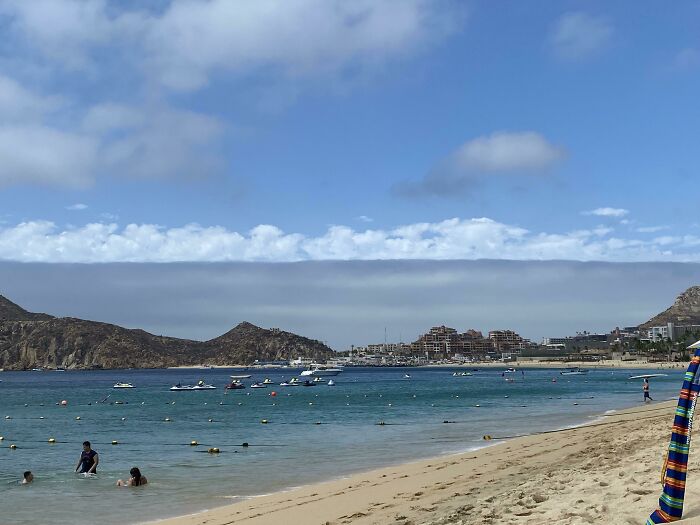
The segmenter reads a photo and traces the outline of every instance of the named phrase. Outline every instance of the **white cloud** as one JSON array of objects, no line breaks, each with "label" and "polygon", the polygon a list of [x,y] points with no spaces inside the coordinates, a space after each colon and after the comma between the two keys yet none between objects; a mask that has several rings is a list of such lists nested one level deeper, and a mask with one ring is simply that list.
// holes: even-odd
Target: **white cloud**
[{"label": "white cloud", "polygon": [[374,219],[368,216],[364,215],[361,215],[356,218],[356,219],[362,222],[366,223],[370,223],[374,221]]},{"label": "white cloud", "polygon": [[654,233],[665,230],[669,228],[668,226],[651,226],[647,227],[638,227],[635,231],[639,233]]},{"label": "white cloud", "polygon": [[614,33],[614,26],[608,18],[603,16],[595,16],[582,12],[571,12],[563,15],[557,20],[550,36],[550,40],[554,53],[560,58],[566,60],[580,60],[594,55],[598,53],[610,44]]},{"label": "white cloud", "polygon": [[583,215],[591,215],[605,217],[623,217],[629,214],[629,210],[618,208],[606,207],[603,207],[583,212]]},{"label": "white cloud", "polygon": [[61,229],[51,222],[35,221],[0,227],[0,259],[28,262],[61,262],[102,263],[106,262],[247,261],[362,260],[427,259],[431,260],[478,259],[645,261],[684,261],[696,258],[694,251],[700,244],[700,238],[692,235],[663,236],[650,240],[613,237],[613,229],[601,227],[590,230],[577,230],[564,233],[534,232],[486,218],[462,219],[454,218],[440,222],[407,224],[390,230],[372,229],[357,231],[347,226],[333,226],[320,236],[312,237],[297,233],[286,233],[274,225],[260,225],[245,233],[240,233],[218,226],[208,227],[192,224],[177,228],[166,228],[152,224],[130,224],[120,228],[117,224],[95,223]]},{"label": "white cloud", "polygon": [[515,132],[501,131],[469,140],[436,166],[431,172],[418,182],[405,182],[394,188],[399,195],[418,196],[426,195],[449,196],[459,193],[484,180],[487,175],[535,175],[549,173],[551,169],[566,157],[566,150],[549,142],[542,134],[532,131]]},{"label": "white cloud", "polygon": [[461,170],[467,171],[490,172],[525,171],[548,169],[563,158],[565,154],[563,149],[552,144],[540,134],[532,131],[524,132],[497,132],[487,136],[479,137],[465,143],[453,155],[455,165]]},{"label": "white cloud", "polygon": [[85,204],[81,203],[75,203],[77,204],[70,205],[66,207],[67,210],[74,211],[81,211],[86,209],[89,207]]}]

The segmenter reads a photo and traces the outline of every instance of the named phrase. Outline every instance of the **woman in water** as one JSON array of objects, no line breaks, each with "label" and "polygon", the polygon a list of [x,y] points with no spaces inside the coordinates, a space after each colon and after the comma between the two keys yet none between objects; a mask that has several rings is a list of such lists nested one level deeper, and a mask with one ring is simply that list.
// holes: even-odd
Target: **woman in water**
[{"label": "woman in water", "polygon": [[146,477],[141,475],[139,468],[135,467],[130,469],[130,473],[131,477],[126,481],[121,480],[121,479],[117,481],[117,486],[139,486],[144,485],[148,483]]}]

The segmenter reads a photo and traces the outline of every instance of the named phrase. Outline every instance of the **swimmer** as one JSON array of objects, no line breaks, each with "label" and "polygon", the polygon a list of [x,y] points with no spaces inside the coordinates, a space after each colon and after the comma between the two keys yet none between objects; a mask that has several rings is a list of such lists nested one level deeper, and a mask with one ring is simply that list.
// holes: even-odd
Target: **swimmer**
[{"label": "swimmer", "polygon": [[147,484],[148,482],[146,477],[141,475],[139,468],[134,467],[130,469],[130,478],[126,481],[121,480],[121,479],[117,481],[117,486],[123,487],[132,486],[139,486]]},{"label": "swimmer", "polygon": [[85,474],[95,474],[99,461],[99,457],[97,452],[91,449],[91,444],[88,440],[83,443],[83,450],[76,466],[75,471]]},{"label": "swimmer", "polygon": [[34,478],[32,472],[30,471],[25,471],[23,474],[23,478],[21,482],[22,485],[28,484],[32,483]]}]

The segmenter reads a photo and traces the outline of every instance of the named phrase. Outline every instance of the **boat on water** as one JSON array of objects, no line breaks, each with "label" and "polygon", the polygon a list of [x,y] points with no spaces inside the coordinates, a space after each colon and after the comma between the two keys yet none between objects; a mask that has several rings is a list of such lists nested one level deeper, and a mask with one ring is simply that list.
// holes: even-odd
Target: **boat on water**
[{"label": "boat on water", "polygon": [[339,374],[343,371],[342,368],[333,367],[316,363],[312,363],[307,370],[302,371],[299,376],[335,376]]},{"label": "boat on water", "polygon": [[246,379],[250,378],[252,376],[248,374],[249,375],[230,375],[230,378],[235,380]]},{"label": "boat on water", "polygon": [[315,383],[319,383],[324,381],[321,377],[317,376],[313,379],[314,384]]},{"label": "boat on water", "polygon": [[302,382],[301,381],[300,385],[306,387],[311,387],[316,386],[316,382],[310,380],[306,380]]},{"label": "boat on water", "polygon": [[266,377],[261,383],[265,385],[274,384],[273,381]]},{"label": "boat on water", "polygon": [[208,390],[212,390],[218,388],[215,386],[207,384],[200,380],[196,385],[184,385],[178,384],[171,387],[169,391],[191,391]]},{"label": "boat on water", "polygon": [[113,388],[118,389],[127,389],[134,388],[133,384],[125,382],[118,382],[113,385]]},{"label": "boat on water", "polygon": [[288,381],[287,381],[280,383],[280,386],[286,387],[289,386],[299,386],[301,383],[298,378],[294,377],[293,377]]},{"label": "boat on water", "polygon": [[403,378],[408,379],[412,378],[411,377],[410,374],[404,374]]},{"label": "boat on water", "polygon": [[508,373],[515,373],[517,369],[510,367],[503,372]]},{"label": "boat on water", "polygon": [[455,372],[451,375],[453,375],[453,377],[464,377],[470,376],[474,375],[470,372]]},{"label": "boat on water", "polygon": [[588,374],[589,370],[580,368],[581,367],[574,367],[576,368],[571,368],[560,372],[560,375],[566,376],[571,375],[583,375]]},{"label": "boat on water", "polygon": [[226,391],[227,390],[244,389],[245,385],[244,384],[240,382],[240,380],[235,379],[225,386]]},{"label": "boat on water", "polygon": [[267,385],[262,383],[255,383],[251,385],[250,388],[267,388]]},{"label": "boat on water", "polygon": [[330,379],[327,384],[329,386],[335,386],[335,383],[333,379]]}]

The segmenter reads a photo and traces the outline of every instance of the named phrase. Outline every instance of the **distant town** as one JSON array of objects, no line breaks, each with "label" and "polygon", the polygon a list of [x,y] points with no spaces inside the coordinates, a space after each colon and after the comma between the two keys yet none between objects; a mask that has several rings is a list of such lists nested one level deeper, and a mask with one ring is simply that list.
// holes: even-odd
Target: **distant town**
[{"label": "distant town", "polygon": [[[596,362],[608,360],[633,361],[676,361],[689,359],[688,345],[700,339],[700,325],[679,325],[669,322],[665,325],[646,328],[634,327],[616,328],[608,333],[592,333],[585,331],[562,337],[548,337],[537,343],[522,337],[513,330],[491,330],[486,337],[481,331],[473,329],[462,332],[444,325],[433,327],[412,343],[381,343],[364,346],[352,346],[350,350],[339,352],[334,364],[348,366],[416,366],[434,364],[460,364],[484,362],[543,361],[585,361]],[[293,364],[304,365],[304,360],[298,360]]]}]

